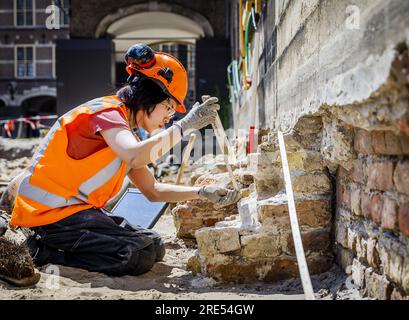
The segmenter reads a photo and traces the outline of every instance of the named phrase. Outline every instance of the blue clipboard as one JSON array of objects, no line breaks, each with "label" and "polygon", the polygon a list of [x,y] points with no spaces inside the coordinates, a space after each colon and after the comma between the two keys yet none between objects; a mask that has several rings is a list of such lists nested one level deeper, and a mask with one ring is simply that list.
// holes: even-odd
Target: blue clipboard
[{"label": "blue clipboard", "polygon": [[160,217],[165,211],[169,203],[163,202],[152,202],[147,199],[137,188],[128,188],[127,190],[116,204],[112,210],[111,214],[118,216],[124,217],[131,224],[138,225],[144,228],[151,229],[156,223]]}]

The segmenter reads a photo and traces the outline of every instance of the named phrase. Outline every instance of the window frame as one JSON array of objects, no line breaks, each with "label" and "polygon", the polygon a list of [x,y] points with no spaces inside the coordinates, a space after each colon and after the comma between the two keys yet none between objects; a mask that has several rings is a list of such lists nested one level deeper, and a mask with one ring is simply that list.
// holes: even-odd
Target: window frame
[{"label": "window frame", "polygon": [[[70,9],[70,0],[60,0],[64,2],[64,6],[67,2],[68,3],[67,7],[63,6],[65,7],[63,8],[68,10],[67,15],[67,19],[68,23],[64,23],[64,19],[65,15],[63,11],[59,8],[60,10],[60,26],[63,27],[69,27],[70,23],[69,11]],[[51,4],[58,7],[55,0],[52,0]]]},{"label": "window frame", "polygon": [[[17,28],[34,28],[36,25],[36,0],[31,0],[32,2],[32,22],[34,22],[30,25],[27,25],[26,22],[25,20],[24,23],[23,25],[18,25],[17,16],[17,1],[19,0],[14,0],[13,2],[14,20],[14,26]],[[24,21],[25,19],[26,21],[26,10],[24,7]]]},{"label": "window frame", "polygon": [[[36,78],[36,46],[33,44],[19,44],[15,46],[14,55],[14,64],[15,78],[18,79],[32,79]],[[33,64],[33,75],[31,76],[26,75],[22,76],[18,76],[18,61],[19,63],[18,56],[18,49],[21,48],[27,49],[25,48],[30,47],[32,48],[33,56],[32,62]],[[26,65],[27,61],[25,58],[24,62]],[[25,70],[25,74],[27,74],[27,70]],[[25,57],[26,56],[26,52],[24,52]]]}]

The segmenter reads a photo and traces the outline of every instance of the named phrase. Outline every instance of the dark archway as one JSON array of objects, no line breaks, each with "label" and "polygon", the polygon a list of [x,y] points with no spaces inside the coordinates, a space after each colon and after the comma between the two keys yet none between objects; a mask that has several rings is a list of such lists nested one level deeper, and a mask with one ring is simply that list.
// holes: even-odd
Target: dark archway
[{"label": "dark archway", "polygon": [[[56,115],[56,97],[42,95],[28,98],[22,102],[21,107],[22,112],[22,116],[27,117],[39,116],[46,115]],[[39,128],[33,129],[28,124],[24,124],[24,136],[29,137],[37,137],[40,135]],[[41,125],[45,127],[50,127],[55,121],[55,119],[45,119],[40,121]]]}]

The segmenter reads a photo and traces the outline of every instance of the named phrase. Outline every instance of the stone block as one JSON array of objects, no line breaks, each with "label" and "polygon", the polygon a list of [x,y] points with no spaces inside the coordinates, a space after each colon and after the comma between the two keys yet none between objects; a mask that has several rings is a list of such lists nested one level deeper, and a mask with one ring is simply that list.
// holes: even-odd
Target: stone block
[{"label": "stone block", "polygon": [[[331,220],[331,200],[324,198],[309,198],[295,195],[295,203],[299,224],[315,228],[318,227],[324,227],[330,224]],[[287,201],[285,195],[279,193],[279,195],[265,200],[259,201],[257,206],[258,210],[258,218],[263,224],[266,219],[271,218],[284,217],[288,218],[288,224],[289,222],[289,214]]]},{"label": "stone block", "polygon": [[348,248],[348,225],[346,221],[342,219],[337,219],[335,226],[335,238],[337,243],[338,243],[345,248]]},{"label": "stone block", "polygon": [[[182,238],[193,238],[196,230],[202,227],[211,226],[220,221],[224,220],[224,218],[238,213],[237,205],[235,204],[223,207],[201,199],[199,200],[193,200],[180,203],[172,210],[177,237]],[[197,179],[196,184],[199,186],[211,184],[216,184],[223,187],[231,187],[231,182],[228,173],[214,174],[207,173]]]},{"label": "stone block", "polygon": [[337,246],[336,251],[336,260],[338,264],[343,270],[348,271],[348,269],[351,273],[351,267],[353,262],[354,256],[354,255],[350,250],[346,249],[341,246]]},{"label": "stone block", "polygon": [[387,274],[389,274],[390,266],[390,258],[389,254],[388,249],[382,242],[378,242],[377,246],[376,247],[377,250],[379,255],[381,269],[382,273]]},{"label": "stone block", "polygon": [[[386,161],[384,162],[377,162],[368,164],[366,169],[368,178],[367,186],[372,189],[388,191],[386,190],[393,190],[394,186],[393,179],[394,163],[390,161]],[[408,191],[409,193],[409,188]]]},{"label": "stone block", "polygon": [[332,254],[326,253],[321,253],[313,252],[307,257],[306,258],[309,271],[311,275],[323,273],[327,271],[332,267],[334,262],[334,258]]},{"label": "stone block", "polygon": [[247,186],[253,183],[254,182],[254,178],[253,174],[249,171],[239,170],[235,170],[234,173],[235,178],[242,184],[246,186]]},{"label": "stone block", "polygon": [[361,207],[361,192],[360,188],[355,185],[351,185],[350,196],[351,211],[354,215],[359,216],[363,215],[362,214]]},{"label": "stone block", "polygon": [[390,300],[409,300],[409,296],[402,293],[399,289],[395,288],[394,288],[391,294],[391,296]]},{"label": "stone block", "polygon": [[396,230],[398,225],[398,207],[396,201],[390,198],[385,196],[383,199],[382,220],[382,225],[381,223],[382,228],[392,230]]},{"label": "stone block", "polygon": [[380,300],[390,300],[391,295],[393,287],[389,281],[384,275],[380,275],[374,272],[372,268],[368,268],[365,272],[365,294],[373,298]]},{"label": "stone block", "polygon": [[402,277],[403,259],[398,253],[392,250],[389,251],[390,262],[389,267],[389,271],[387,274],[392,281],[399,285],[401,285],[402,281]]},{"label": "stone block", "polygon": [[374,268],[377,269],[379,268],[379,262],[380,264],[379,257],[376,247],[377,243],[377,240],[373,238],[369,238],[367,242],[367,248],[366,259],[369,265]]},{"label": "stone block", "polygon": [[356,152],[362,154],[369,155],[374,153],[372,146],[372,141],[371,134],[368,130],[359,129],[355,132],[354,143],[354,148]]},{"label": "stone block", "polygon": [[196,274],[201,273],[201,264],[197,253],[193,255],[188,259],[186,269],[190,271],[195,275]]},{"label": "stone block", "polygon": [[232,252],[238,250],[241,248],[239,235],[238,230],[239,229],[233,228],[221,228],[219,229],[220,230],[214,229],[218,231],[215,233],[216,237],[215,236],[216,246],[217,250],[221,253],[225,253]]},{"label": "stone block", "polygon": [[282,249],[281,238],[279,234],[265,233],[258,233],[260,234],[245,235],[240,237],[241,247],[242,245],[241,256],[248,258],[264,258],[277,257],[282,253]]},{"label": "stone block", "polygon": [[361,288],[364,288],[365,284],[365,266],[360,263],[357,259],[354,259],[353,261],[351,270],[352,274],[351,274],[354,284]]},{"label": "stone block", "polygon": [[351,195],[350,191],[349,186],[337,181],[337,188],[336,192],[337,200],[337,206],[341,206],[346,209],[350,210],[351,208]]},{"label": "stone block", "polygon": [[400,142],[398,136],[389,131],[373,131],[372,134],[372,145],[374,152],[378,154],[389,155],[402,155],[402,150]]},{"label": "stone block", "polygon": [[370,219],[372,218],[371,213],[371,196],[366,192],[362,191],[361,194],[361,209],[362,215],[366,218]]},{"label": "stone block", "polygon": [[398,214],[399,228],[402,233],[406,236],[409,236],[409,203],[405,203],[405,204],[400,205]]},{"label": "stone block", "polygon": [[361,261],[366,261],[367,255],[367,239],[362,236],[358,236],[356,246],[356,252],[357,258]]},{"label": "stone block", "polygon": [[366,184],[367,177],[366,172],[366,163],[365,159],[356,159],[353,161],[352,172],[351,177],[353,181],[362,184]]},{"label": "stone block", "polygon": [[402,271],[402,288],[404,289],[406,294],[409,295],[409,259],[407,256],[406,259],[403,260]]},{"label": "stone block", "polygon": [[291,179],[294,193],[307,194],[327,194],[332,192],[332,187],[331,182],[326,174],[308,174],[296,175],[292,174]]},{"label": "stone block", "polygon": [[348,244],[347,248],[350,249],[356,256],[357,246],[357,242],[359,242],[359,236],[357,231],[351,228],[348,228],[347,231],[347,238]]},{"label": "stone block", "polygon": [[[320,172],[324,170],[323,161],[321,154],[317,152],[308,151],[303,149],[299,149],[299,150],[291,152],[287,152],[287,158],[290,171],[300,171],[310,173]],[[273,163],[278,169],[282,169],[282,163],[281,156],[277,154],[277,157],[273,159]]]},{"label": "stone block", "polygon": [[393,177],[393,178],[396,188],[397,191],[403,194],[409,195],[409,162],[402,162],[402,161],[397,164]]},{"label": "stone block", "polygon": [[[329,230],[318,228],[320,229],[305,230],[301,231],[301,235],[304,251],[307,256],[314,252],[327,252],[330,250],[331,242],[330,234]],[[290,231],[286,237],[285,248],[286,253],[291,255],[295,255],[295,251],[293,237]]]},{"label": "stone block", "polygon": [[371,217],[373,222],[375,222],[377,224],[381,224],[382,220],[383,200],[381,196],[382,195],[376,194],[371,197],[370,202],[369,208]]}]

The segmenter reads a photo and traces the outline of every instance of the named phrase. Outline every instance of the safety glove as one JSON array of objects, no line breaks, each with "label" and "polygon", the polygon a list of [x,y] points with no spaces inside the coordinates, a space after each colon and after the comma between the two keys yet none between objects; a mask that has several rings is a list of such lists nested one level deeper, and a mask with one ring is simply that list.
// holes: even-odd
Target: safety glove
[{"label": "safety glove", "polygon": [[217,115],[217,112],[220,108],[217,97],[211,97],[202,103],[196,102],[193,106],[189,113],[182,119],[175,123],[181,127],[183,135],[186,135],[193,131],[198,130],[210,124],[214,123]]},{"label": "safety glove", "polygon": [[227,206],[231,204],[237,203],[241,198],[241,192],[237,190],[230,190],[226,188],[218,186],[212,185],[202,186],[198,192],[200,199],[208,200],[213,203],[223,206]]}]

